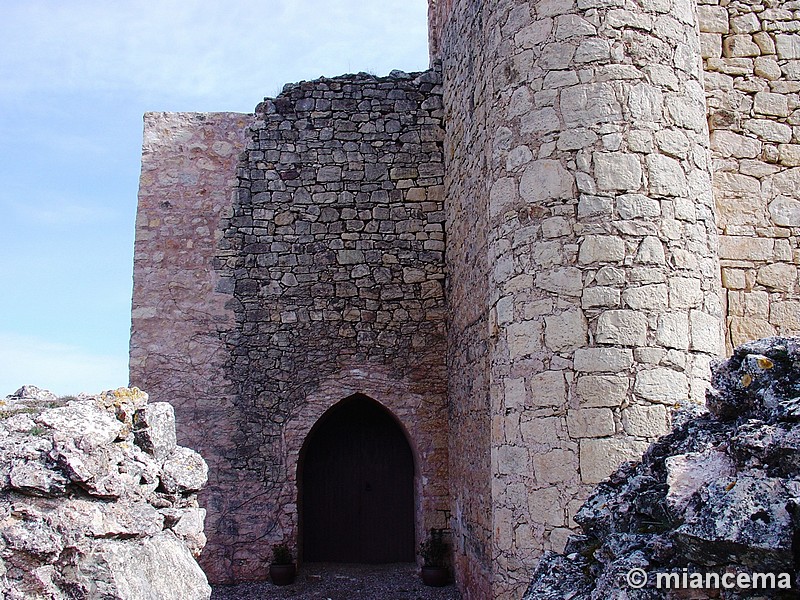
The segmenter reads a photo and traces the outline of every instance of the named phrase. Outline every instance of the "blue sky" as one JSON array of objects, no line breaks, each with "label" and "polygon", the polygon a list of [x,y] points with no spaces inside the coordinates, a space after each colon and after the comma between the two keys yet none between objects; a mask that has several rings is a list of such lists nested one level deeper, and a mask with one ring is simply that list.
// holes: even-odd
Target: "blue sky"
[{"label": "blue sky", "polygon": [[263,97],[277,95],[284,83],[365,70],[382,76],[396,68],[408,71],[427,69],[427,0],[388,0],[361,2],[350,0],[212,0],[84,1],[4,0],[0,28],[0,398],[24,384],[34,384],[61,394],[98,391],[127,384],[133,239],[142,134],[142,114],[147,111],[251,111]]}]

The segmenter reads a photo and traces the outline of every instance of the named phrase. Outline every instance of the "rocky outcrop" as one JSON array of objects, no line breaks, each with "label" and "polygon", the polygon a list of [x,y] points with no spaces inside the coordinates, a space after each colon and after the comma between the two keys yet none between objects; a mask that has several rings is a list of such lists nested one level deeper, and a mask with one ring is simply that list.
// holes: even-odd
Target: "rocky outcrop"
[{"label": "rocky outcrop", "polygon": [[199,453],[176,445],[173,406],[163,402],[148,403],[148,395],[135,388],[123,388],[98,395],[59,398],[52,393],[27,385],[0,402],[0,596],[9,600],[46,598],[54,600],[80,598],[134,600],[209,599],[211,590],[195,559],[206,542],[202,527],[206,511],[198,506],[196,495],[207,479],[207,467]]},{"label": "rocky outcrop", "polygon": [[[677,413],[673,432],[652,445],[638,464],[627,463],[599,486],[575,517],[584,534],[570,538],[564,554],[549,553],[540,560],[525,600],[587,599],[726,598],[796,598],[800,531],[800,338],[773,337],[741,345],[730,359],[712,367],[712,388],[707,394],[707,412],[696,406]],[[753,573],[773,574],[758,581],[760,589],[754,589]],[[740,580],[747,585],[736,584],[739,573],[748,574]]]}]

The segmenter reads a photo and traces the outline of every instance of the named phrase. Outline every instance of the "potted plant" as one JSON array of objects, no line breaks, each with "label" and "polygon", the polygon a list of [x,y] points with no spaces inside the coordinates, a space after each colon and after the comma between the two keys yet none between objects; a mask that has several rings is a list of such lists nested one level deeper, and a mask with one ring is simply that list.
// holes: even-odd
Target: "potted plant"
[{"label": "potted plant", "polygon": [[440,529],[432,528],[426,541],[420,544],[420,554],[423,560],[423,564],[421,575],[423,583],[428,586],[439,587],[446,585],[449,581],[449,574],[447,563],[448,546],[444,541],[444,529]]},{"label": "potted plant", "polygon": [[296,575],[296,567],[292,559],[291,553],[286,543],[280,543],[272,547],[273,559],[269,567],[270,577],[274,585],[283,586],[293,583]]}]

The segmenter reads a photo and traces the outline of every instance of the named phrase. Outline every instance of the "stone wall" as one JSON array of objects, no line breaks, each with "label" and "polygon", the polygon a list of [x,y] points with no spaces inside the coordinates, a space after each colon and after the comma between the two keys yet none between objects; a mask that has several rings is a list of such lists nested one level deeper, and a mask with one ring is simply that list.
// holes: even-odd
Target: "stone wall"
[{"label": "stone wall", "polygon": [[224,490],[224,501],[238,507],[230,517],[226,549],[231,578],[261,578],[273,543],[286,540],[303,558],[298,546],[297,475],[303,443],[315,422],[330,406],[355,393],[366,394],[389,409],[405,429],[416,458],[417,537],[421,540],[427,528],[444,526],[443,511],[448,508],[444,280],[444,234],[441,95],[437,71],[411,75],[396,71],[384,79],[362,74],[288,85],[279,97],[260,103],[238,171],[239,184],[231,215],[222,221],[223,236],[217,260],[222,289],[228,291],[237,323],[224,336],[230,358],[226,374],[236,385],[235,411],[238,416],[235,453],[226,457],[224,468],[238,473],[239,487]]},{"label": "stone wall", "polygon": [[224,368],[229,356],[220,334],[234,327],[234,313],[225,305],[229,297],[216,291],[220,281],[212,266],[221,235],[220,218],[231,210],[237,161],[244,146],[246,129],[253,119],[252,115],[229,113],[147,113],[144,118],[144,136],[134,252],[134,276],[130,364],[130,379],[133,384],[173,403],[178,416],[178,436],[180,443],[200,451],[210,466],[209,484],[199,497],[203,506],[209,509],[206,523],[209,542],[199,561],[212,581],[224,581],[232,569],[225,548],[236,539],[226,521],[235,507],[226,491],[240,486],[236,471],[229,469],[225,457],[236,452],[238,421],[244,417],[236,413],[233,385],[226,379]]},{"label": "stone wall", "polygon": [[[652,1],[639,6],[623,0],[500,2],[489,7],[465,0],[433,10],[443,66],[446,124],[449,296],[451,315],[451,416],[475,407],[474,430],[462,436],[458,421],[451,421],[451,472],[469,471],[460,481],[477,496],[469,512],[459,507],[459,490],[454,486],[455,532],[460,559],[471,566],[458,572],[466,597],[487,597],[487,591],[472,584],[472,571],[488,573],[492,598],[519,598],[536,558],[546,549],[561,549],[573,522],[572,517],[593,484],[608,476],[621,461],[637,457],[651,440],[668,430],[669,406],[686,398],[702,399],[710,356],[721,350],[722,316],[707,132],[694,4],[687,1]],[[489,435],[492,463],[460,464],[454,451],[474,444],[474,456],[481,457]],[[490,502],[482,496],[487,471],[491,479]],[[459,298],[474,299],[469,308]],[[488,513],[493,528],[483,526]]]},{"label": "stone wall", "polygon": [[720,252],[723,284],[727,291],[727,333],[729,347],[763,336],[800,333],[800,309],[797,265],[800,259],[800,96],[800,2],[725,2],[706,0],[698,5],[714,164],[714,187],[720,232]]},{"label": "stone wall", "polygon": [[[447,231],[448,370],[449,436],[453,542],[456,577],[467,598],[490,598],[492,561],[492,476],[491,451],[492,427],[489,400],[491,354],[489,320],[490,298],[487,240],[488,201],[484,176],[487,169],[488,149],[493,133],[487,123],[492,101],[484,93],[491,69],[482,53],[471,53],[456,61],[444,56],[443,70],[447,75],[444,84],[449,93],[445,108],[446,134],[445,138]],[[473,43],[471,36],[482,29],[481,12],[472,12],[471,7],[457,4],[458,18],[447,34],[468,44]]]}]

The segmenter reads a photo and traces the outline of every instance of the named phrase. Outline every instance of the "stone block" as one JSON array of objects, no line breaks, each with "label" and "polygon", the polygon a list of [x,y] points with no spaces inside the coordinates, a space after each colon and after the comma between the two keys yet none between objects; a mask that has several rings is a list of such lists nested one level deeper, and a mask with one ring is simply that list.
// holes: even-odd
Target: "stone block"
[{"label": "stone block", "polygon": [[755,13],[749,12],[736,16],[730,19],[730,26],[733,33],[738,34],[749,34],[757,32],[761,30],[761,24]]},{"label": "stone block", "polygon": [[594,286],[589,288],[584,289],[582,295],[581,304],[583,308],[593,308],[602,307],[611,308],[619,306],[621,295],[620,290],[612,287],[600,286]]},{"label": "stone block", "polygon": [[796,167],[800,166],[800,144],[781,144],[779,147],[779,160],[782,165],[790,167]]},{"label": "stone block", "polygon": [[757,44],[753,40],[750,35],[731,35],[725,37],[723,41],[723,56],[730,58],[752,57],[759,56],[761,51]]},{"label": "stone block", "polygon": [[650,284],[624,290],[623,295],[623,303],[635,310],[649,310],[662,311],[668,307],[668,290],[667,285],[659,283],[657,284]]},{"label": "stone block", "polygon": [[733,346],[737,346],[746,342],[767,337],[773,336],[777,334],[776,328],[765,319],[749,317],[745,318],[737,317],[729,317],[729,321],[730,341]]},{"label": "stone block", "polygon": [[530,470],[529,455],[527,448],[509,445],[501,445],[496,450],[497,469],[500,474],[513,474],[526,473]]},{"label": "stone block", "polygon": [[606,348],[583,348],[575,351],[574,360],[575,369],[580,372],[605,372],[616,373],[628,370],[633,364],[633,355],[632,351],[628,349]]},{"label": "stone block", "polygon": [[507,334],[509,357],[511,361],[533,354],[542,349],[542,323],[539,321],[521,321],[513,323],[506,328]]},{"label": "stone block", "polygon": [[761,261],[768,261],[772,259],[774,246],[774,240],[766,238],[761,238],[742,236],[738,236],[722,235],[719,240],[719,255],[720,259]]},{"label": "stone block", "polygon": [[553,447],[557,445],[561,440],[566,439],[566,427],[564,421],[564,417],[559,416],[555,417],[551,417],[533,416],[528,418],[523,417],[520,422],[520,430],[523,441],[527,444],[544,444]]},{"label": "stone block", "polygon": [[749,158],[755,158],[760,155],[762,147],[762,143],[752,137],[744,136],[728,130],[716,130],[711,133],[711,148],[722,157]]},{"label": "stone block", "polygon": [[622,421],[625,432],[635,437],[657,438],[668,433],[670,429],[669,411],[664,405],[630,405],[622,411]]},{"label": "stone block", "polygon": [[656,341],[664,347],[685,350],[689,349],[689,323],[688,314],[684,312],[679,312],[675,313],[666,313],[658,316],[658,326],[656,332]]},{"label": "stone block", "polygon": [[784,143],[788,143],[792,141],[792,130],[790,126],[785,124],[766,119],[749,119],[744,122],[744,129],[749,132],[768,142]]},{"label": "stone block", "polygon": [[[767,55],[772,55],[776,54],[776,48],[774,40],[768,32],[764,31],[759,31],[754,34],[753,37],[754,42],[759,46],[762,54]],[[779,76],[774,79],[780,78],[780,74]]]},{"label": "stone block", "polygon": [[668,196],[685,196],[688,192],[686,176],[679,162],[672,158],[658,154],[651,154],[646,157],[650,191],[654,194]]},{"label": "stone block", "polygon": [[690,148],[690,144],[686,135],[679,130],[670,129],[667,129],[656,132],[655,139],[659,150],[663,153],[675,157],[684,158],[688,155]]},{"label": "stone block", "polygon": [[611,236],[586,236],[580,247],[578,259],[581,264],[587,264],[599,262],[620,262],[624,260],[625,256],[625,245],[622,238]]},{"label": "stone block", "polygon": [[776,48],[779,59],[784,60],[795,60],[800,59],[800,35],[796,34],[777,34],[775,37]]},{"label": "stone block", "polygon": [[593,156],[595,171],[595,179],[600,190],[612,190],[633,191],[640,188],[642,179],[642,170],[639,156],[635,154],[611,153],[595,152]]},{"label": "stone block", "polygon": [[699,310],[691,310],[690,315],[691,340],[690,349],[711,354],[720,354],[723,349],[723,340],[721,328],[721,323],[718,318]]},{"label": "stone block", "polygon": [[590,83],[564,88],[560,93],[560,107],[563,120],[567,129],[579,127],[589,127],[602,123],[620,121],[623,117],[622,108],[617,99],[614,87],[611,83],[606,82],[602,83]]},{"label": "stone block", "polygon": [[537,273],[535,281],[535,285],[540,288],[553,293],[576,297],[580,297],[583,292],[583,284],[582,273],[577,267],[561,267]]},{"label": "stone block", "polygon": [[769,322],[781,328],[781,334],[795,334],[800,333],[800,301],[794,300],[788,300],[786,301],[773,302],[770,308],[770,315]]},{"label": "stone block", "polygon": [[581,407],[617,407],[627,400],[630,381],[628,377],[612,375],[586,375],[578,378],[576,389]]},{"label": "stone block", "polygon": [[517,200],[517,183],[515,179],[510,177],[506,177],[495,181],[491,189],[489,199],[489,209],[492,216],[500,214],[513,208]]},{"label": "stone block", "polygon": [[646,344],[648,327],[647,322],[647,317],[641,313],[631,310],[607,310],[600,315],[597,322],[595,340],[601,344],[611,344],[627,346],[637,346]]},{"label": "stone block", "polygon": [[701,57],[705,59],[708,58],[720,58],[722,54],[722,35],[717,33],[704,33],[700,33],[701,51]]},{"label": "stone block", "polygon": [[531,460],[535,477],[538,483],[552,484],[570,481],[576,478],[578,471],[578,461],[575,453],[568,450],[560,449],[556,448],[548,452],[542,453],[536,453],[532,455]]},{"label": "stone block", "polygon": [[542,220],[541,226],[542,236],[545,238],[558,238],[570,235],[572,234],[572,228],[569,220],[563,217],[553,217]]},{"label": "stone block", "polygon": [[635,257],[635,262],[641,264],[664,265],[666,261],[663,245],[657,237],[653,236],[646,236],[640,244]]},{"label": "stone block", "polygon": [[794,290],[797,282],[797,268],[787,263],[774,263],[762,267],[758,270],[757,281],[760,284],[778,291],[789,292]]},{"label": "stone block", "polygon": [[687,377],[682,373],[666,368],[656,368],[639,371],[636,376],[634,387],[634,393],[643,399],[668,404],[673,404],[685,401],[688,397],[689,389]]},{"label": "stone block", "polygon": [[780,117],[785,117],[789,115],[789,110],[788,97],[782,94],[766,92],[759,92],[755,94],[753,108],[755,113]]},{"label": "stone block", "polygon": [[693,308],[699,306],[703,300],[703,293],[701,287],[701,283],[700,279],[680,277],[672,277],[669,281],[669,302],[670,308],[677,309]]},{"label": "stone block", "polygon": [[661,206],[658,200],[639,194],[628,194],[618,196],[616,206],[620,219],[654,218],[661,216]]},{"label": "stone block", "polygon": [[580,441],[580,469],[581,481],[586,484],[596,484],[608,477],[624,462],[638,460],[647,448],[647,443],[633,440],[616,438],[602,438],[598,439],[584,439]]},{"label": "stone block", "polygon": [[503,381],[504,389],[504,405],[505,409],[514,409],[518,410],[523,408],[527,404],[528,398],[524,378],[508,378]]},{"label": "stone block", "polygon": [[529,202],[538,203],[553,199],[565,199],[573,196],[574,177],[563,167],[559,161],[548,159],[534,161],[527,166],[522,176],[520,184],[520,194],[523,199]]},{"label": "stone block", "polygon": [[558,488],[550,486],[541,489],[529,491],[527,503],[531,521],[536,524],[543,524],[553,526],[563,526],[565,523],[565,510],[560,500]]},{"label": "stone block", "polygon": [[699,27],[701,32],[728,34],[729,30],[729,19],[727,10],[723,7],[707,5],[698,5],[697,11]]},{"label": "stone block", "polygon": [[612,198],[607,196],[599,196],[582,194],[578,204],[578,219],[596,216],[610,216],[613,211],[614,202]]},{"label": "stone block", "polygon": [[724,268],[722,270],[722,283],[724,288],[731,290],[737,290],[744,289],[747,285],[745,271],[740,269]]},{"label": "stone block", "polygon": [[566,384],[563,372],[559,371],[545,371],[529,377],[531,394],[530,395],[532,405],[539,407],[550,406],[558,407],[563,406],[566,402]]},{"label": "stone block", "polygon": [[545,317],[545,346],[556,352],[571,351],[587,344],[588,326],[582,310],[569,310],[558,315]]},{"label": "stone block", "polygon": [[787,227],[800,227],[800,200],[781,195],[775,198],[769,205],[769,211],[772,221],[777,225]]},{"label": "stone block", "polygon": [[615,434],[615,427],[613,414],[610,408],[583,408],[581,409],[572,409],[567,412],[567,426],[570,437],[574,439],[585,438],[606,437]]}]

